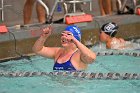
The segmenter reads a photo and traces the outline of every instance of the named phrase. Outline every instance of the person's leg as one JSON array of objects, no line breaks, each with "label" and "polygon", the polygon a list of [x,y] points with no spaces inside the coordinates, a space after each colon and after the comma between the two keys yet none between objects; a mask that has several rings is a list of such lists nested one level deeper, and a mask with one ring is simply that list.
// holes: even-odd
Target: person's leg
[{"label": "person's leg", "polygon": [[38,21],[41,23],[45,23],[46,21],[46,14],[44,13],[46,13],[45,9],[41,4],[37,3],[36,5],[36,9],[38,18]]},{"label": "person's leg", "polygon": [[112,13],[112,5],[111,7],[112,3],[111,5],[111,0],[104,0],[104,6],[103,7],[105,11],[105,13],[111,15]]},{"label": "person's leg", "polygon": [[99,0],[99,4],[101,15],[104,16],[105,14],[104,8],[103,5],[103,1],[105,0]]},{"label": "person's leg", "polygon": [[111,6],[112,4],[112,13],[117,14],[118,9],[117,4],[117,0],[112,0],[111,4],[112,2]]},{"label": "person's leg", "polygon": [[119,12],[122,6],[122,4],[121,0],[117,0],[116,5],[118,13]]},{"label": "person's leg", "polygon": [[31,21],[32,12],[34,3],[35,3],[35,0],[26,0],[23,11],[23,14],[24,24],[29,24]]}]

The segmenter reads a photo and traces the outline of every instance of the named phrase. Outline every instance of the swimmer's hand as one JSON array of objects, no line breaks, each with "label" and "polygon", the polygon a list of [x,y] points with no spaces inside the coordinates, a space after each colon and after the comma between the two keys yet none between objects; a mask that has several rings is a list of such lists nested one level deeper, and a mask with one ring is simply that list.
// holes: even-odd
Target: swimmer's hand
[{"label": "swimmer's hand", "polygon": [[47,37],[51,35],[52,31],[52,26],[50,24],[47,28],[43,28],[42,31],[41,37],[42,36],[43,37]]},{"label": "swimmer's hand", "polygon": [[63,36],[61,37],[65,39],[69,42],[73,42],[78,39],[75,39],[75,38],[71,32],[67,31],[63,31],[61,35]]}]

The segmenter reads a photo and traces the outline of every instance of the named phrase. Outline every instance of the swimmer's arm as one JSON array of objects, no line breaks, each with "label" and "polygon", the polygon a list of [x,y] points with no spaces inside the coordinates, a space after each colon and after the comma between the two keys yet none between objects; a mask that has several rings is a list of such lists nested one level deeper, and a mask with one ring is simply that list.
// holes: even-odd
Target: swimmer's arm
[{"label": "swimmer's arm", "polygon": [[134,46],[132,44],[128,44],[128,45],[119,46],[118,50],[119,49],[123,49],[128,48],[132,48]]},{"label": "swimmer's arm", "polygon": [[[128,41],[123,40],[125,39],[119,38],[120,42],[123,43],[122,46],[119,47],[119,49],[129,48],[133,47],[132,43],[131,43]],[[128,42],[129,42],[129,43],[128,44]]]},{"label": "swimmer's arm", "polygon": [[125,43],[126,41],[122,38],[118,38],[118,39],[121,43]]},{"label": "swimmer's arm", "polygon": [[58,48],[53,47],[55,48],[48,47],[45,47],[44,44],[47,38],[48,37],[41,36],[35,43],[33,46],[32,50],[37,54],[48,58],[54,58],[56,54],[56,52],[60,49]]},{"label": "swimmer's arm", "polygon": [[42,34],[38,40],[36,41],[32,49],[33,49],[34,52],[39,55],[49,58],[55,58],[55,56],[57,52],[59,49],[59,48],[52,47],[54,48],[50,47],[45,47],[44,44],[47,38],[51,35],[52,31],[52,28],[50,24],[47,28],[42,29]]},{"label": "swimmer's arm", "polygon": [[80,51],[81,52],[80,57],[80,58],[83,63],[89,64],[93,63],[96,58],[96,54],[94,52],[87,48],[87,47],[77,40],[74,40],[74,41],[76,45]]}]

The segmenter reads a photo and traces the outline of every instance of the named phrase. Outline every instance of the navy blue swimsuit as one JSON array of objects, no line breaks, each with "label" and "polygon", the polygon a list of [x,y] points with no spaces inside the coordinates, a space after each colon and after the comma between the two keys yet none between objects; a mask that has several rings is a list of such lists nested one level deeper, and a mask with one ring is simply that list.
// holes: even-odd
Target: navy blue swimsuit
[{"label": "navy blue swimsuit", "polygon": [[54,65],[53,70],[62,70],[71,71],[75,71],[76,70],[73,65],[72,66],[71,59],[72,57],[75,52],[74,52],[68,61],[67,61],[63,63],[59,63],[56,61]]}]

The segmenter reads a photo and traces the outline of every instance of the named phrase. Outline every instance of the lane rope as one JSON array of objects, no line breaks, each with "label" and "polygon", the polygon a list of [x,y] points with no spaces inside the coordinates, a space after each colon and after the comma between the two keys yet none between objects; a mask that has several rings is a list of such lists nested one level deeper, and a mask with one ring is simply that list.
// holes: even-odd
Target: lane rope
[{"label": "lane rope", "polygon": [[96,55],[99,56],[113,55],[124,55],[129,56],[140,57],[140,52],[133,51],[127,52],[129,51],[106,51],[100,52],[102,51],[96,51]]},{"label": "lane rope", "polygon": [[6,71],[1,71],[0,73],[0,77],[30,77],[45,76],[62,76],[66,77],[68,76],[78,78],[93,79],[109,80],[129,80],[127,79],[132,80],[140,80],[140,74],[136,73],[110,73],[112,72],[108,73],[95,73],[89,72],[91,73],[87,72],[73,72],[65,71],[61,72],[60,70],[60,72],[56,71],[52,72],[31,72],[27,71],[23,72],[17,71],[13,72],[15,71],[8,72],[10,71],[4,72]]}]

